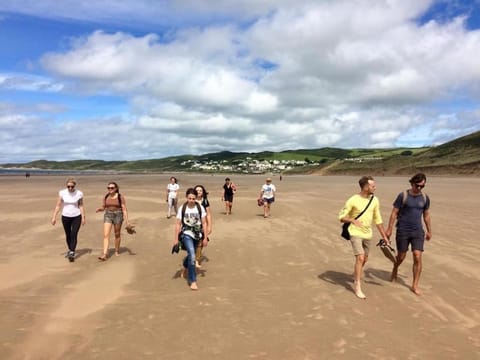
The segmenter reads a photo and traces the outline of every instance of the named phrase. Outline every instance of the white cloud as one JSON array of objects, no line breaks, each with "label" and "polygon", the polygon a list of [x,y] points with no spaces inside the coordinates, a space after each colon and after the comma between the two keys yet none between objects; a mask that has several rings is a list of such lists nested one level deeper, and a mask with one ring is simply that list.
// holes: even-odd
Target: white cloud
[{"label": "white cloud", "polygon": [[[149,1],[127,2],[64,2],[56,9],[50,9],[51,2],[33,2],[21,0],[0,5],[18,11],[20,5],[36,14],[52,10],[55,16],[66,18],[118,19],[132,18],[132,23],[160,24],[162,19],[171,15],[178,27],[159,34],[155,29],[145,35],[136,35],[125,31],[112,33],[97,31],[75,39],[67,47],[44,54],[39,61],[52,77],[26,81],[21,77],[0,77],[0,88],[42,91],[65,91],[82,96],[112,95],[124,98],[130,106],[130,112],[119,118],[106,117],[83,120],[73,151],[64,150],[72,156],[86,158],[111,158],[114,154],[127,159],[161,157],[173,154],[208,152],[221,150],[244,151],[278,150],[327,146],[346,147],[388,147],[418,139],[417,145],[425,145],[424,141],[448,140],[448,134],[460,135],[458,129],[478,130],[478,109],[467,112],[446,106],[458,99],[465,103],[475,103],[480,93],[480,68],[477,63],[480,53],[480,31],[466,30],[463,17],[440,23],[432,21],[420,26],[416,21],[433,2],[429,0],[339,1],[206,1],[169,2],[163,7]],[[117,123],[118,140],[129,144],[129,152],[103,147],[103,132],[113,120]],[[57,135],[76,128],[79,121],[65,119],[53,129]],[[198,11],[188,25],[177,19],[185,7]]]},{"label": "white cloud", "polygon": [[65,88],[63,84],[47,78],[35,75],[28,74],[10,73],[0,73],[0,90],[18,90],[27,91],[50,92],[58,92]]}]

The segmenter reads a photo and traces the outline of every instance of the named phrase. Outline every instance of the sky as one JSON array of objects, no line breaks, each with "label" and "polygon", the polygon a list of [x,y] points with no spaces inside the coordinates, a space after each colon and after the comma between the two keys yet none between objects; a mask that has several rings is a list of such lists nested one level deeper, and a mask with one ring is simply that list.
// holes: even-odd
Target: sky
[{"label": "sky", "polygon": [[138,160],[190,154],[197,155],[219,151],[252,152],[323,148],[379,148],[436,146],[480,129],[480,0],[181,0],[41,0],[0,0],[0,163],[19,163],[42,159],[61,161],[85,159],[112,160]]}]

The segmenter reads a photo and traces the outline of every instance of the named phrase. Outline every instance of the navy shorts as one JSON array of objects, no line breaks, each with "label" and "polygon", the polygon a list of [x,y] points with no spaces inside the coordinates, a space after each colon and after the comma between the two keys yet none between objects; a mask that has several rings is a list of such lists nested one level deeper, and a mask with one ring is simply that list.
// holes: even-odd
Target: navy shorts
[{"label": "navy shorts", "polygon": [[404,253],[408,251],[409,244],[411,247],[412,252],[415,250],[424,251],[425,234],[423,230],[410,232],[403,232],[397,230],[396,237],[396,241],[397,251]]},{"label": "navy shorts", "polygon": [[275,198],[273,197],[271,198],[263,198],[264,202],[265,203],[270,204],[274,202],[275,200]]}]

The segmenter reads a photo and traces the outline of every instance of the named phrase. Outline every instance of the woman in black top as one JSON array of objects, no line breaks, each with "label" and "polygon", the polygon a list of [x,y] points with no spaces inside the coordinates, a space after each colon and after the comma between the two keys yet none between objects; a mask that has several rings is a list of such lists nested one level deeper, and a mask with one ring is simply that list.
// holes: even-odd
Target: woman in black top
[{"label": "woman in black top", "polygon": [[[206,212],[206,224],[205,235],[209,241],[208,237],[212,231],[212,225],[211,210],[209,202],[207,198],[208,193],[203,185],[197,185],[193,188],[197,191],[197,201],[205,208]],[[200,261],[201,261],[203,245],[200,241],[196,251],[196,260],[195,264],[197,268],[201,268]]]},{"label": "woman in black top", "polygon": [[236,192],[236,188],[232,181],[228,177],[225,179],[225,183],[223,187],[224,191],[223,192],[222,200],[225,201],[225,210],[226,215],[230,215],[232,211],[233,199],[234,193]]}]

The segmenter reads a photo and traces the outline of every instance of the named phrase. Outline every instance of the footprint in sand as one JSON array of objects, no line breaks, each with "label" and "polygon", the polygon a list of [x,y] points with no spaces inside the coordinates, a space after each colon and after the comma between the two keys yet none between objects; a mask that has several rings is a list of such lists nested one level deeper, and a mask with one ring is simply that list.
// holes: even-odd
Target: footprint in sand
[{"label": "footprint in sand", "polygon": [[[35,257],[35,253],[22,256],[16,256],[14,262],[5,264],[0,264],[0,290],[18,286],[31,282],[38,278],[56,271],[65,266],[65,259],[59,257],[52,260],[52,257]],[[31,270],[35,268],[35,272]]]},{"label": "footprint in sand", "polygon": [[66,295],[61,299],[57,308],[51,315],[51,321],[47,324],[45,328],[47,332],[55,332],[59,330],[65,331],[65,319],[81,318],[100,310],[109,304],[114,302],[125,294],[125,286],[131,282],[134,276],[134,263],[125,261],[121,262],[116,262],[112,261],[100,267],[87,278],[77,283],[71,285]]}]

